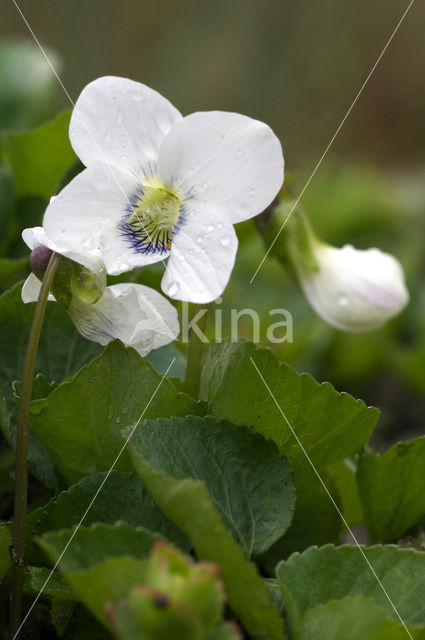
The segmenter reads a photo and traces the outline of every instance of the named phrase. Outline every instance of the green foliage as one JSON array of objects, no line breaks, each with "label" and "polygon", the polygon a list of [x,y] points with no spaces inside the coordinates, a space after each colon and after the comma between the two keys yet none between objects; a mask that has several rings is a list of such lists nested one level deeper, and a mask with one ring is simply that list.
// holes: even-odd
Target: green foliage
[{"label": "green foliage", "polygon": [[[33,536],[78,525],[84,516],[83,525],[88,526],[97,522],[113,525],[119,521],[134,526],[142,526],[153,532],[157,532],[187,550],[188,542],[180,532],[160,511],[142,484],[137,474],[113,471],[110,473],[97,473],[83,479],[42,506],[32,511],[27,520],[27,559],[31,562],[40,561],[40,556],[32,540]],[[88,506],[93,502],[89,510],[85,516]]]},{"label": "green foliage", "polygon": [[376,546],[363,548],[365,558],[357,547],[327,545],[321,548],[313,547],[301,554],[295,553],[287,561],[279,563],[276,571],[280,584],[291,628],[297,636],[305,613],[318,605],[322,605],[333,600],[339,600],[348,596],[362,596],[372,599],[385,613],[386,617],[399,620],[396,610],[406,624],[413,626],[425,626],[425,607],[420,587],[425,579],[425,555],[412,549],[400,549],[394,546]]},{"label": "green foliage", "polygon": [[[211,413],[221,418],[226,417],[240,424],[249,425],[253,430],[274,441],[288,459],[293,469],[299,502],[295,513],[294,528],[271,553],[271,564],[296,549],[300,550],[314,543],[319,544],[336,540],[342,524],[329,497],[308,462],[306,453],[333,495],[335,491],[323,469],[331,464],[354,454],[362,449],[370,436],[378,415],[376,409],[366,407],[364,403],[345,393],[338,393],[329,383],[319,384],[310,375],[300,375],[287,365],[281,365],[271,351],[255,348],[252,343],[226,341],[219,344],[211,344],[204,358],[201,379],[200,398],[209,400]],[[266,566],[270,566],[270,561],[266,560]]]},{"label": "green foliage", "polygon": [[140,424],[131,439],[130,446],[143,456],[146,463],[165,476],[200,480],[204,482],[223,518],[225,525],[248,557],[258,554],[266,550],[285,533],[290,524],[295,501],[294,488],[288,463],[272,442],[268,442],[244,427],[212,418],[188,417],[184,419],[145,421]]},{"label": "green foliage", "polygon": [[[256,349],[252,343],[226,341],[222,343],[211,344],[205,356],[201,379],[200,398],[211,401],[211,412],[218,417],[225,417],[239,423],[251,426],[254,430],[275,442],[280,450],[284,452],[295,472],[308,466],[305,455],[292,433],[293,429],[315,468],[321,468],[360,451],[369,438],[378,416],[376,409],[366,407],[364,403],[345,393],[339,393],[328,383],[320,384],[307,374],[300,375],[287,365],[280,365],[273,353],[264,349]],[[277,405],[254,366],[255,364],[276,399]]]},{"label": "green foliage", "polygon": [[[335,600],[331,600],[325,604],[319,605],[308,610],[303,619],[299,636],[300,640],[355,640],[366,638],[372,638],[376,640],[404,640],[409,636],[401,623],[388,619],[382,609],[377,606],[373,599],[360,596],[351,596]],[[415,630],[411,628],[410,632],[415,640],[422,640],[425,636],[425,630]]]},{"label": "green foliage", "polygon": [[17,193],[21,195],[35,195],[47,198],[54,194],[55,188],[62,175],[76,159],[75,155],[68,138],[68,132],[70,117],[70,111],[66,111],[53,120],[31,131],[4,134],[1,143],[3,161],[10,171],[14,178],[14,182]]},{"label": "green foliage", "polygon": [[170,468],[164,471],[164,457],[151,455],[143,446],[143,437],[136,431],[130,444],[130,448],[134,464],[144,483],[158,505],[164,512],[189,538],[198,557],[218,564],[226,587],[229,604],[240,620],[250,633],[262,633],[274,640],[280,640],[284,638],[283,628],[269,594],[254,565],[248,562],[226,529],[204,482],[187,477],[175,466],[172,476]]},{"label": "green foliage", "polygon": [[[70,485],[81,478],[99,471],[109,470],[123,447],[121,431],[125,426],[136,422],[141,418],[151,418],[200,412],[197,403],[186,395],[177,392],[172,384],[158,373],[132,349],[125,348],[118,340],[107,346],[103,353],[80,371],[73,379],[58,386],[47,398],[42,409],[37,404],[37,413],[32,415],[31,428],[45,446],[52,460]],[[123,471],[131,469],[127,452],[125,449],[117,461],[115,468]]]},{"label": "green foliage", "polygon": [[[78,333],[69,317],[57,304],[49,303],[47,306],[36,366],[36,373],[43,373],[50,380],[60,381],[72,375],[93,358],[101,349],[97,344],[83,339]],[[21,299],[21,284],[17,284],[14,288],[0,296],[0,325],[3,329],[0,333],[0,360],[2,364],[0,371],[0,393],[5,396],[9,403],[12,398],[12,382],[20,379],[22,374],[27,344],[35,303],[24,304]]]},{"label": "green foliage", "polygon": [[425,512],[425,478],[424,469],[425,447],[425,436],[407,442],[394,444],[384,455],[366,454],[360,457],[357,479],[366,520],[372,540],[376,542],[394,542],[412,528],[418,525],[421,517]]}]

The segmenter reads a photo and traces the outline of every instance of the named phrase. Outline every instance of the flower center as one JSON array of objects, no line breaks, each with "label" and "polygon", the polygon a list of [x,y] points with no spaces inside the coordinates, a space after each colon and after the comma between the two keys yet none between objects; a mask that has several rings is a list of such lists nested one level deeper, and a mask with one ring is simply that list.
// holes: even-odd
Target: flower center
[{"label": "flower center", "polygon": [[138,193],[131,198],[125,215],[120,224],[120,229],[133,248],[140,253],[164,253],[170,250],[173,237],[183,220],[183,211],[181,198],[169,188],[160,183],[156,185],[143,185]]}]

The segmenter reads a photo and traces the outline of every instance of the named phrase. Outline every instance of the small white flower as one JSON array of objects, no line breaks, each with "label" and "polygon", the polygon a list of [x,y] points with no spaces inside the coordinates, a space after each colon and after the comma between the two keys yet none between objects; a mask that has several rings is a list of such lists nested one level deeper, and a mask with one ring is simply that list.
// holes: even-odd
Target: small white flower
[{"label": "small white flower", "polygon": [[381,327],[386,321],[395,316],[404,308],[409,299],[402,269],[396,258],[378,249],[358,250],[349,245],[339,248],[334,247],[315,240],[312,247],[314,257],[317,263],[317,270],[308,269],[299,263],[296,266],[301,286],[313,309],[329,324],[343,331],[358,332],[370,331]]},{"label": "small white flower", "polygon": [[161,95],[144,85],[124,78],[102,77],[86,86],[76,103],[70,125],[70,140],[75,151],[87,168],[67,185],[47,209],[43,225],[49,238],[63,254],[87,265],[87,256],[100,257],[109,274],[119,274],[134,268],[169,258],[162,284],[163,290],[172,298],[196,302],[208,302],[219,296],[225,288],[234,264],[238,243],[233,224],[256,216],[273,200],[283,181],[283,158],[280,142],[270,128],[263,123],[238,114],[225,112],[200,112],[184,117]]},{"label": "small white flower", "polygon": [[[104,345],[115,338],[119,339],[127,346],[131,346],[144,356],[152,350],[167,344],[176,338],[180,333],[177,311],[169,301],[155,290],[143,285],[131,283],[122,283],[105,288],[103,295],[94,303],[87,303],[77,295],[73,296],[70,306],[67,310],[80,334],[86,338]],[[21,294],[24,303],[37,301],[42,282],[33,274],[30,274],[23,286]],[[43,228],[26,229],[25,237],[32,243],[32,249],[41,244],[46,245]],[[49,301],[55,301],[54,295],[50,294]],[[98,263],[97,274],[102,270]]]}]

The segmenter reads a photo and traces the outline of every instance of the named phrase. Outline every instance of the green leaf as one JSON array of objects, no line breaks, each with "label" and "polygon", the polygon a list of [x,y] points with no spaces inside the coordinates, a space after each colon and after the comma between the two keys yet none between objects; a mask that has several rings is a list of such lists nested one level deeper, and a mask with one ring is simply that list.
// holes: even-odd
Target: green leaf
[{"label": "green leaf", "polygon": [[[57,490],[57,478],[53,464],[44,447],[31,430],[29,431],[28,457],[30,464],[30,470],[48,487],[54,490]],[[0,396],[0,427],[7,441],[12,448],[15,448],[16,436],[16,419],[12,422],[4,396]],[[13,410],[13,416],[16,416],[16,410]]]},{"label": "green leaf", "polygon": [[229,604],[250,634],[263,634],[272,640],[282,640],[285,636],[282,623],[265,584],[260,577],[255,566],[246,560],[242,552],[226,529],[204,482],[183,477],[177,468],[175,477],[170,477],[149,464],[131,443],[130,448],[136,470],[140,473],[145,485],[161,509],[190,539],[198,558],[219,564],[221,576],[225,584]]},{"label": "green leaf", "polygon": [[[342,520],[337,510],[312,469],[306,468],[298,481],[296,506],[292,523],[286,534],[279,540],[264,554],[260,558],[260,563],[267,575],[274,576],[277,563],[295,551],[301,551],[314,544],[321,545],[331,542],[337,543],[342,527]],[[333,480],[323,469],[320,474],[328,490],[339,507],[339,500]]]},{"label": "green leaf", "polygon": [[60,578],[55,572],[50,576],[51,572],[48,568],[42,567],[27,566],[25,570],[24,589],[32,595],[38,595],[42,589],[42,591],[44,596],[57,599],[71,601],[75,601],[75,595],[72,591]]},{"label": "green leaf", "polygon": [[[80,371],[73,379],[58,386],[48,397],[42,410],[31,417],[31,428],[44,445],[55,465],[70,484],[97,471],[109,470],[123,446],[121,430],[128,425],[136,423],[141,417],[150,418],[197,413],[201,410],[194,400],[184,394],[178,393],[172,384],[160,374],[133,349],[126,348],[117,340],[107,346],[103,353]],[[125,449],[116,464],[116,470],[126,471],[132,467]]]},{"label": "green leaf", "polygon": [[240,631],[236,624],[232,622],[227,622],[216,629],[210,634],[206,640],[242,640],[242,636]]},{"label": "green leaf", "polygon": [[[155,538],[151,533],[142,528],[134,528],[124,524],[114,526],[97,524],[89,528],[80,527],[60,562],[59,568],[78,599],[85,604],[94,615],[109,628],[104,612],[105,603],[124,597],[132,586],[144,582],[146,570],[146,563],[144,559],[149,553]],[[72,530],[65,530],[44,534],[39,541],[40,546],[54,563],[58,560],[72,534]]]},{"label": "green leaf", "polygon": [[9,529],[4,526],[5,525],[0,524],[0,581],[8,571],[10,567],[10,561],[9,548],[11,544],[11,535]]},{"label": "green leaf", "polygon": [[345,520],[350,528],[352,528],[364,522],[364,516],[360,499],[356,478],[356,468],[354,464],[351,460],[347,459],[335,463],[328,468],[328,472],[333,479],[337,488],[342,504],[342,512]]},{"label": "green leaf", "polygon": [[[60,381],[73,374],[100,352],[101,348],[97,343],[87,341],[79,335],[66,312],[57,303],[48,303],[41,336],[36,366],[36,373],[43,373],[50,380]],[[0,394],[5,396],[8,403],[12,400],[12,381],[21,379],[29,334],[35,303],[24,304],[21,299],[21,292],[22,284],[18,283],[14,288],[0,296],[0,325],[2,329],[0,336]]]},{"label": "green leaf", "polygon": [[[425,625],[425,602],[422,591],[425,580],[425,554],[411,549],[400,549],[393,545],[362,548],[376,575],[376,577],[358,548],[346,545],[338,547],[327,545],[321,548],[313,547],[301,554],[295,553],[286,561],[279,563],[276,573],[279,580],[291,629],[295,632],[299,630],[301,617],[309,609],[330,600],[339,599],[349,596],[362,596],[372,598],[388,617],[398,620],[396,613],[385,592],[386,592],[405,623],[414,626]],[[382,585],[378,583],[377,576]]]},{"label": "green leaf", "polygon": [[180,478],[191,478],[204,481],[227,528],[248,557],[258,554],[268,549],[289,528],[295,501],[295,495],[290,469],[286,459],[272,442],[268,442],[247,428],[213,418],[188,417],[168,420],[148,420],[140,423],[131,440],[131,446],[158,472],[165,476]]},{"label": "green leaf", "polygon": [[51,621],[60,638],[63,637],[64,633],[68,626],[73,616],[76,607],[76,603],[59,599],[52,599],[51,603],[50,616]]},{"label": "green leaf", "polygon": [[[222,343],[212,343],[206,353],[201,375],[200,398],[211,401],[211,413],[220,418],[225,418],[250,426],[265,437],[274,441],[282,452],[286,455],[294,471],[297,485],[297,471],[308,466],[305,455],[288,426],[287,419],[316,468],[327,466],[334,462],[350,456],[361,450],[367,441],[377,420],[378,412],[346,393],[339,393],[328,383],[319,384],[308,374],[300,375],[287,365],[281,365],[271,351],[264,349],[256,349],[252,343],[226,341]],[[253,361],[276,399],[279,409],[254,366]]]},{"label": "green leaf", "polygon": [[69,141],[68,131],[71,112],[66,111],[51,121],[31,131],[4,134],[2,142],[3,154],[3,161],[10,170],[13,176],[16,190],[20,195],[39,195],[47,198],[54,194],[54,189],[65,170],[77,159]]},{"label": "green leaf", "polygon": [[421,517],[425,512],[425,478],[424,469],[425,447],[425,436],[413,440],[396,444],[382,455],[365,454],[360,458],[357,476],[358,486],[369,531],[373,541],[386,542],[395,541],[406,533],[409,529],[418,525]]},{"label": "green leaf", "polygon": [[[409,637],[404,627],[399,623],[386,617],[384,612],[375,603],[373,599],[360,596],[352,596],[328,602],[310,609],[305,615],[302,621],[299,640],[362,640],[369,638],[375,640],[405,640]],[[411,629],[413,637],[417,640],[425,638],[424,630],[415,631]]]},{"label": "green leaf", "polygon": [[[65,553],[61,559],[59,567],[65,576],[69,573],[85,569],[102,562],[109,557],[130,556],[142,558],[148,555],[157,536],[143,527],[133,527],[124,523],[119,523],[112,525],[97,523],[89,527],[80,527],[77,531]],[[73,534],[73,529],[62,529],[64,530],[45,533],[38,541],[41,547],[53,562],[57,561]]]},{"label": "green leaf", "polygon": [[27,257],[25,257],[16,259],[0,258],[0,287],[4,289],[16,283],[16,281],[21,279],[29,274],[29,262]]},{"label": "green leaf", "polygon": [[164,515],[158,508],[136,474],[112,471],[107,477],[107,472],[97,473],[80,481],[51,500],[45,505],[31,512],[27,519],[27,560],[32,563],[40,561],[40,552],[37,546],[32,543],[32,537],[50,531],[68,528],[78,524],[103,482],[105,482],[84,519],[83,525],[88,526],[94,523],[114,524],[119,521],[134,526],[141,526],[159,534],[174,542],[184,549],[189,551],[189,544],[183,535]]}]

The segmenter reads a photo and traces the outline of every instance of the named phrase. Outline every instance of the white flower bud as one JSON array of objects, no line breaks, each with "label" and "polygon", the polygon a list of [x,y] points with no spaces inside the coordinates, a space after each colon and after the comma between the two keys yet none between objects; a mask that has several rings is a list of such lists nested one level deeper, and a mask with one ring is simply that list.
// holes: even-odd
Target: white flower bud
[{"label": "white flower bud", "polygon": [[379,328],[387,321],[398,314],[407,304],[409,297],[400,263],[393,256],[378,249],[358,250],[349,245],[339,248],[324,244],[316,240],[311,247],[318,267],[314,270],[309,269],[300,263],[296,264],[300,284],[313,309],[327,322],[338,329],[351,332],[365,332]]}]

